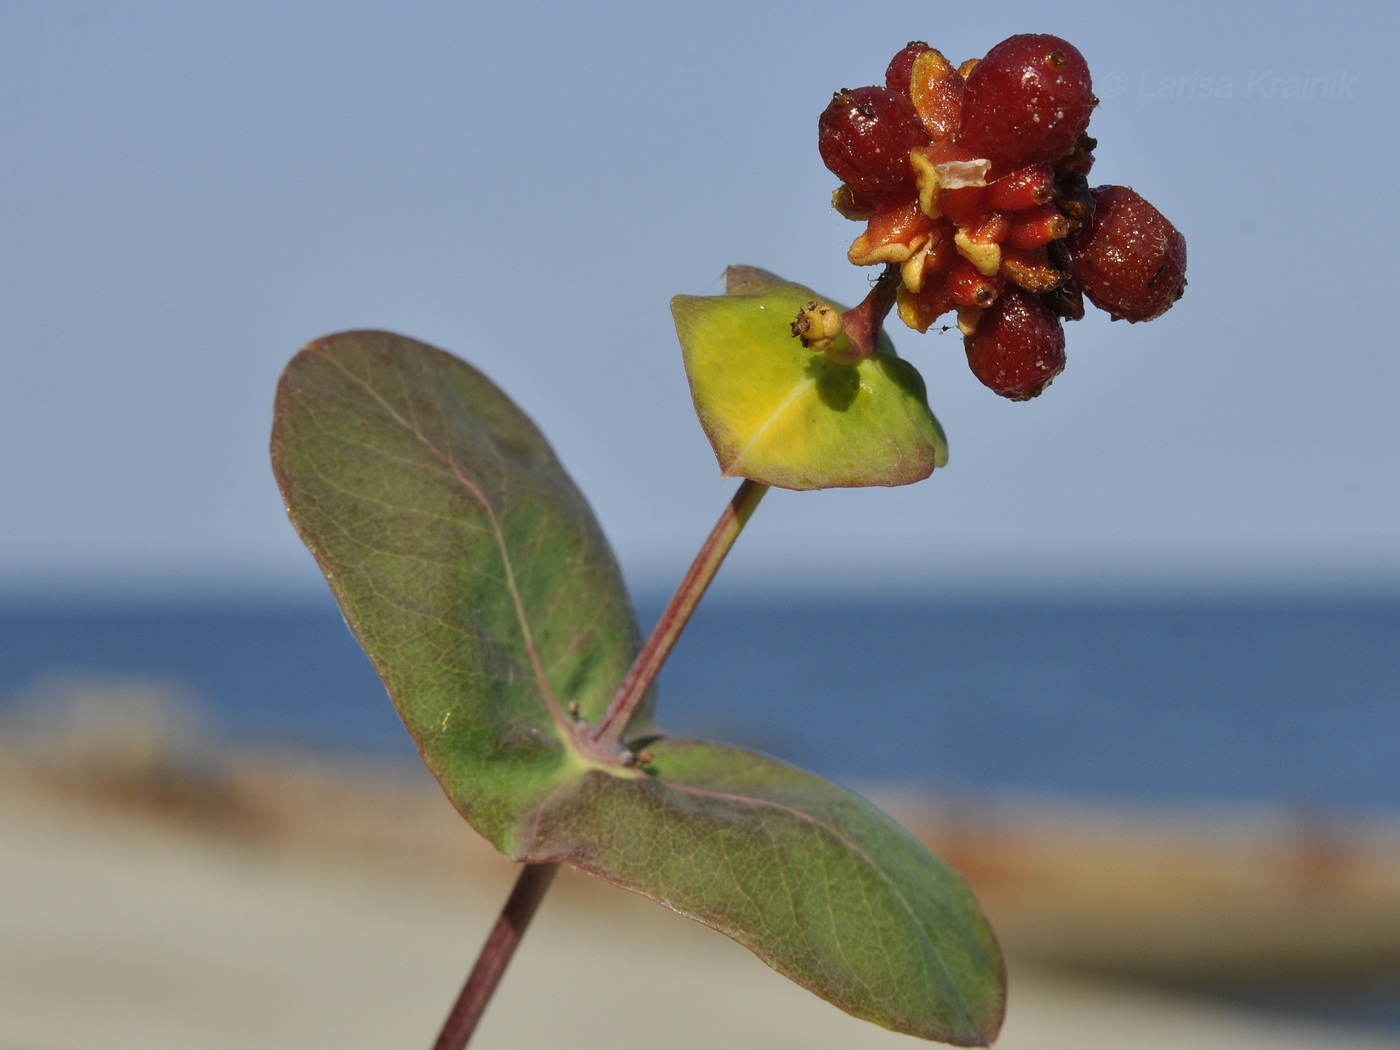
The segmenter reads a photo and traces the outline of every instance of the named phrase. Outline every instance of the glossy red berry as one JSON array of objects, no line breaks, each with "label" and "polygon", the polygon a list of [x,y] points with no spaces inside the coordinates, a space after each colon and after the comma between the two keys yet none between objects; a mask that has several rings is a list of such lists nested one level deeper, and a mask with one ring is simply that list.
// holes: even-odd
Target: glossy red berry
[{"label": "glossy red berry", "polygon": [[819,119],[819,149],[825,165],[852,190],[856,197],[871,205],[893,201],[909,195],[916,183],[908,159],[910,149],[928,142],[927,132],[907,95],[881,86],[838,91]]},{"label": "glossy red berry", "polygon": [[946,277],[948,294],[955,304],[961,306],[987,308],[993,304],[1003,289],[1005,282],[999,273],[990,277],[981,273],[966,259],[959,257],[952,265]]},{"label": "glossy red berry", "polygon": [[911,41],[893,57],[886,70],[885,83],[889,89],[909,96],[910,92],[912,71],[915,61],[919,55],[932,49],[927,43],[920,41]]},{"label": "glossy red berry", "polygon": [[1079,50],[1058,37],[1042,34],[1021,34],[1002,41],[974,66],[967,77],[957,141],[977,155],[991,160],[994,172],[1008,172],[1036,163],[1053,162],[1071,150],[1087,125],[1095,102],[1088,66]]},{"label": "glossy red berry", "polygon": [[1096,101],[1084,55],[1058,36],[1025,34],[1003,40],[984,57],[954,67],[937,48],[915,41],[896,53],[885,71],[885,86],[840,92],[821,118],[821,156],[842,181],[832,204],[843,216],[867,224],[846,255],[855,265],[884,265],[879,287],[894,287],[898,316],[920,333],[954,310],[972,371],[986,385],[1007,399],[1028,400],[1044,389],[1065,365],[1063,320],[1079,320],[1085,314],[1085,297],[1118,319],[1147,320],[1162,314],[1183,292],[1186,260],[1184,239],[1164,217],[1132,190],[1114,186],[1090,190],[1089,175],[1098,143],[1086,130]]},{"label": "glossy red berry", "polygon": [[950,139],[959,126],[965,82],[958,70],[937,50],[929,48],[916,55],[910,69],[908,94],[931,139],[939,143]]},{"label": "glossy red berry", "polygon": [[1184,237],[1158,210],[1129,187],[1102,186],[1089,191],[1094,204],[1092,224],[1071,234],[1067,240],[1073,272],[1081,288],[1093,304],[1116,318],[1133,322],[1150,320],[1164,313],[1181,295],[1185,286],[1186,246]]},{"label": "glossy red berry", "polygon": [[1029,249],[1043,246],[1053,240],[1064,238],[1070,231],[1070,222],[1054,205],[1046,204],[1038,207],[1016,212],[1006,242],[1013,247]]},{"label": "glossy red berry", "polygon": [[1018,169],[992,181],[987,188],[987,205],[993,208],[1012,211],[1032,208],[1052,202],[1056,195],[1055,174],[1049,163],[1044,163]]},{"label": "glossy red berry", "polygon": [[[1064,282],[1064,273],[1052,264],[1047,247],[1024,249],[1004,242],[1001,248],[1001,267],[999,273],[1009,281],[1032,293],[1041,294],[1052,292],[1060,288]],[[1049,307],[1054,308],[1050,303],[1045,303]]]},{"label": "glossy red berry", "polygon": [[970,368],[982,383],[1003,397],[1018,401],[1028,400],[1042,392],[1065,366],[1065,337],[1060,321],[1033,295],[1012,284],[1007,284],[994,303],[983,314],[973,332],[964,339]]}]

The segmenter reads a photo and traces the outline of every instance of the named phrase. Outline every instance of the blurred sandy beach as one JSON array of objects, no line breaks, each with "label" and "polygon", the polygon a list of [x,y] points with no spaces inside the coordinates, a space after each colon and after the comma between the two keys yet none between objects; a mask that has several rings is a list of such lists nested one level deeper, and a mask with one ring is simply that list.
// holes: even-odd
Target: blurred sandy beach
[{"label": "blurred sandy beach", "polygon": [[[110,727],[49,738],[8,735],[0,769],[0,1050],[428,1047],[510,885],[514,870],[456,816],[423,772],[402,766],[276,753],[228,752]],[[1400,1048],[1400,1041],[1222,1006],[1164,987],[1350,963],[1369,973],[1392,967],[1400,894],[1386,835],[1337,841],[1269,826],[1227,829],[1099,814],[989,813],[894,796],[880,799],[967,873],[992,915],[1012,959],[1011,1006],[1000,1046],[1010,1050]],[[566,871],[555,885],[472,1045],[484,1048],[645,1044],[673,1047],[848,1048],[915,1045],[915,1041],[849,1018],[780,977],[727,939],[627,893]],[[1131,985],[1091,973],[1145,978]]]}]

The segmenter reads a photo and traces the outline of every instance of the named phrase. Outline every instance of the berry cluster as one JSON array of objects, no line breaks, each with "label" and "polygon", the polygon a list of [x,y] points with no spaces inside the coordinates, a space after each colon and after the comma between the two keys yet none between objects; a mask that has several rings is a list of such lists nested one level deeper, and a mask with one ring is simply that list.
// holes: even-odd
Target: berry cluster
[{"label": "berry cluster", "polygon": [[989,388],[1016,401],[1037,396],[1065,366],[1063,320],[1083,317],[1083,297],[1118,320],[1141,321],[1159,316],[1183,293],[1186,261],[1185,238],[1150,204],[1129,187],[1087,185],[1096,141],[1086,133],[1095,99],[1086,62],[1078,50],[1055,35],[1022,34],[998,43],[984,58],[953,67],[938,51],[921,42],[908,44],[889,62],[885,85],[838,91],[819,119],[819,147],[826,166],[843,181],[832,202],[845,217],[868,222],[847,253],[855,265],[882,264],[898,276],[897,307],[901,320],[922,333],[947,312],[955,311],[973,373]]}]

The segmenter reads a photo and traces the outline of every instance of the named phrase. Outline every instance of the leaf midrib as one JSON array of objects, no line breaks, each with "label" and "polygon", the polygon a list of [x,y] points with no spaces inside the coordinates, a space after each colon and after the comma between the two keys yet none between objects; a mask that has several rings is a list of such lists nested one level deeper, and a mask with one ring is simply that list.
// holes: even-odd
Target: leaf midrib
[{"label": "leaf midrib", "polygon": [[760,442],[767,430],[782,416],[786,413],[791,405],[808,392],[807,388],[815,385],[815,381],[808,376],[795,383],[792,389],[774,409],[768,417],[750,437],[741,450],[737,451],[725,468],[727,474],[741,464],[750,449]]},{"label": "leaf midrib", "polygon": [[569,738],[569,723],[548,680],[515,577],[512,560],[495,510],[480,489],[462,470],[452,457],[427,437],[417,425],[404,418],[376,389],[336,359],[323,355],[323,359],[338,370],[351,382],[359,387],[381,408],[390,421],[414,437],[427,451],[441,462],[486,515],[495,547],[504,569],[507,588],[525,648],[530,660],[537,687],[544,700],[557,727]]},{"label": "leaf midrib", "polygon": [[965,1018],[976,1028],[980,1029],[956,979],[951,972],[940,951],[919,921],[917,912],[897,885],[867,851],[858,846],[833,826],[809,813],[774,800],[693,786],[671,781],[659,780],[663,786],[682,793],[757,807],[774,809],[808,823],[824,832],[848,849],[852,855],[868,866],[886,886],[911,919],[921,941],[926,947],[953,990]]}]

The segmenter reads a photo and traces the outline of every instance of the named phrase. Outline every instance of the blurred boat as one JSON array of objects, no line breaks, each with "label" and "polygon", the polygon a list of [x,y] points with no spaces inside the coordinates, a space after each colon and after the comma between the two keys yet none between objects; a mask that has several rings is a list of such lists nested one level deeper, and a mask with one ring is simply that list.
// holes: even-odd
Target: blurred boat
[{"label": "blurred boat", "polygon": [[1010,955],[1053,966],[1186,987],[1232,990],[1393,982],[1400,974],[1400,820],[1360,818],[1305,810],[1260,809],[1205,812],[1129,811],[1083,805],[954,802],[896,796],[883,800],[886,808],[967,877]]}]

